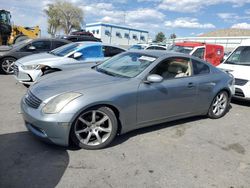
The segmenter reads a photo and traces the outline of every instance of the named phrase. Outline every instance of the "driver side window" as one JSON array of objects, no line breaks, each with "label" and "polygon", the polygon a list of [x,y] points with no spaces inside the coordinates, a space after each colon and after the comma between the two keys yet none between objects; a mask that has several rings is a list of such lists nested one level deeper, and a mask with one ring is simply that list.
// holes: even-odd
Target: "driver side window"
[{"label": "driver side window", "polygon": [[80,60],[92,58],[98,58],[103,57],[103,55],[102,46],[89,46],[91,47],[87,47],[82,49],[77,52],[79,52],[83,54],[79,59]]},{"label": "driver side window", "polygon": [[171,79],[185,77],[191,76],[192,71],[191,67],[191,63],[190,59],[181,57],[172,57],[174,58],[169,58],[163,61],[156,66],[156,68],[150,73],[159,75],[163,77],[163,79]]},{"label": "driver side window", "polygon": [[197,57],[201,59],[204,59],[205,48],[198,48],[193,54],[193,56]]}]

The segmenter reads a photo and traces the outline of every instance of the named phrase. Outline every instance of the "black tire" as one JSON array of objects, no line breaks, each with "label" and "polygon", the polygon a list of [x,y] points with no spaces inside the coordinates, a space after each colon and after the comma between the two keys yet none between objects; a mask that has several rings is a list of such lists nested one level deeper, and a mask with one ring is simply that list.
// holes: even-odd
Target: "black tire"
[{"label": "black tire", "polygon": [[13,64],[16,60],[16,58],[10,57],[7,57],[3,58],[0,62],[0,73],[5,74],[13,74],[14,72],[14,68]]},{"label": "black tire", "polygon": [[[223,90],[224,91],[220,91],[214,98],[208,112],[208,117],[212,119],[217,119],[222,117],[228,112],[230,101],[229,97],[227,92]],[[218,102],[218,100],[222,94],[223,98],[224,96],[223,100],[222,100]],[[216,113],[216,109],[217,107],[217,112],[219,113]],[[223,107],[225,108],[222,108]]]},{"label": "black tire", "polygon": [[[104,148],[110,144],[114,139],[116,137],[118,128],[118,122],[116,117],[114,113],[110,108],[106,107],[96,107],[85,111],[80,114],[76,119],[72,125],[70,133],[70,137],[75,145],[80,147],[81,148],[91,150],[100,149]],[[93,132],[93,128],[89,128],[94,125],[85,126],[85,125],[81,120],[80,125],[79,123],[79,118],[83,118],[83,119],[88,117],[88,113],[93,113],[91,112],[96,111],[97,116],[99,112],[102,116],[104,114],[110,119],[106,120],[103,124],[103,126],[107,126],[104,124],[107,123],[107,120],[109,124],[106,129],[109,129],[110,122],[111,124],[110,132],[108,133],[103,132],[99,130],[98,129],[97,133],[99,136],[103,133],[103,137],[100,138],[102,139],[107,139],[104,141],[96,145],[90,145],[92,141],[94,144],[98,140],[97,138]],[[78,134],[76,133],[79,126],[79,124],[80,126],[84,125],[83,126],[82,130],[87,128],[92,130]],[[82,138],[89,135],[90,134],[92,135],[89,140],[88,144],[83,143],[84,140],[86,140]],[[102,119],[96,120],[95,123],[96,123]],[[105,138],[106,134],[110,135],[109,136]],[[79,135],[84,133],[84,136]],[[91,117],[92,121],[94,120]],[[99,126],[102,128],[105,128],[103,127]],[[89,121],[86,122],[90,123]],[[104,118],[104,117],[105,116],[101,117]]]}]

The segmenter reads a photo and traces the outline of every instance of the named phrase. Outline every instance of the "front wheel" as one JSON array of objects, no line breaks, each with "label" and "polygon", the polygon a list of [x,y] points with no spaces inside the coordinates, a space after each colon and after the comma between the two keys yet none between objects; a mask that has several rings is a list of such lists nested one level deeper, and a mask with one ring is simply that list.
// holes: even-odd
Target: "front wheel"
[{"label": "front wheel", "polygon": [[114,113],[110,108],[104,107],[100,107],[98,108],[94,108],[86,111],[81,114],[78,117],[75,121],[72,127],[71,132],[71,137],[74,143],[80,147],[84,149],[100,149],[105,147],[111,143],[117,134],[117,130],[118,126],[117,119]]},{"label": "front wheel", "polygon": [[212,118],[213,119],[217,119],[222,117],[227,113],[230,101],[229,102],[229,97],[227,92],[226,91],[222,91],[218,93],[213,100],[213,101],[211,105],[208,113],[208,117]]},{"label": "front wheel", "polygon": [[7,58],[3,58],[3,59],[0,64],[1,64],[0,68],[0,72],[4,74],[13,74],[14,72],[14,63],[16,60],[15,58],[11,57],[5,57]]}]

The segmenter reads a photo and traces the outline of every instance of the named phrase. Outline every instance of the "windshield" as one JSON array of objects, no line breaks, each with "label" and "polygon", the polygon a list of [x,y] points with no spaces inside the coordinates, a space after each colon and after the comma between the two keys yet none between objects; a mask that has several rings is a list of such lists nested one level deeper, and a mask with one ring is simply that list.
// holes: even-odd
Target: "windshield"
[{"label": "windshield", "polygon": [[156,58],[154,57],[149,56],[137,53],[124,53],[126,54],[122,54],[115,56],[96,67],[96,70],[113,76],[117,76],[130,78],[134,77],[138,75],[146,69],[150,64],[156,60]]},{"label": "windshield", "polygon": [[70,53],[76,50],[81,44],[82,43],[69,43],[71,44],[64,45],[49,52],[50,53],[54,55],[62,57],[65,56]]},{"label": "windshield", "polygon": [[6,23],[6,24],[10,25],[11,24],[10,21],[10,17],[11,17],[9,12],[3,11],[1,11],[0,14],[0,22]]},{"label": "windshield", "polygon": [[190,54],[190,53],[193,49],[193,47],[189,47],[174,45],[172,45],[169,47],[168,48],[169,51],[173,51],[182,53],[186,54]]},{"label": "windshield", "polygon": [[224,63],[227,64],[232,64],[245,65],[249,66],[250,64],[250,46],[241,46],[237,48]]}]

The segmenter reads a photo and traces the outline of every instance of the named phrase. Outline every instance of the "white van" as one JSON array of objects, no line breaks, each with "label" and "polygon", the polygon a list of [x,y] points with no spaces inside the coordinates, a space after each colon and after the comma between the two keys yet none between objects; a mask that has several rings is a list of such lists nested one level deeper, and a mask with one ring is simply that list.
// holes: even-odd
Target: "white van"
[{"label": "white van", "polygon": [[242,42],[238,47],[234,49],[230,55],[225,59],[223,63],[218,66],[218,68],[222,69],[232,74],[235,78],[235,93],[234,97],[243,99],[250,100],[250,39],[247,39]]}]

